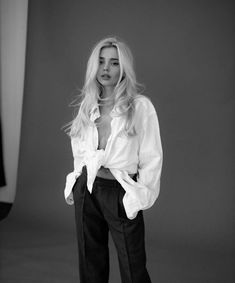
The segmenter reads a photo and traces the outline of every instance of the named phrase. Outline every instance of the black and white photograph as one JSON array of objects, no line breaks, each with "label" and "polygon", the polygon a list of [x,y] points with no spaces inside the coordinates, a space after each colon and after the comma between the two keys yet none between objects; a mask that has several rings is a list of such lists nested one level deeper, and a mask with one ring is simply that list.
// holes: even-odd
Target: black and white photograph
[{"label": "black and white photograph", "polygon": [[0,283],[235,283],[235,278],[235,86],[235,6],[233,1],[159,0],[108,0],[0,0],[0,260]]}]

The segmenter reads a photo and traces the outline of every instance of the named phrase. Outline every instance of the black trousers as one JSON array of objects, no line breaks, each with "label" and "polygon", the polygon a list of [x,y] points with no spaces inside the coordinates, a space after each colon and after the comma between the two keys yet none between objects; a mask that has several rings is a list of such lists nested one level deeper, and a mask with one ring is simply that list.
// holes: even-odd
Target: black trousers
[{"label": "black trousers", "polygon": [[75,205],[75,216],[77,233],[80,283],[107,283],[109,279],[109,260],[108,235],[110,230],[117,251],[122,283],[151,283],[146,267],[146,258],[144,236],[144,223],[142,210],[140,211],[135,219],[131,220],[127,218],[122,201],[125,192],[117,180],[109,180],[98,177],[96,177],[91,195],[86,185],[87,177],[85,169],[82,174],[77,180],[74,186],[73,190]]}]

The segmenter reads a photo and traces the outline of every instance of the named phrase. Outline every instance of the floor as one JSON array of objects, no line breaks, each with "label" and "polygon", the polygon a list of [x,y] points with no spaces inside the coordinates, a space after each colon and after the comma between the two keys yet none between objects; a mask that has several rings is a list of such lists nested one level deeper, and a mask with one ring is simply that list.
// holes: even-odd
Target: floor
[{"label": "floor", "polygon": [[[1,241],[0,260],[0,283],[72,283],[79,282],[77,267],[77,261],[75,233],[66,233],[52,229],[36,229],[37,225],[9,221],[6,219],[0,222],[0,237]],[[202,251],[195,248],[182,248],[175,246],[167,247],[153,247],[150,243],[147,247],[148,261],[148,267],[153,283],[235,283],[235,255],[221,252],[206,251]],[[120,279],[117,259],[112,240],[110,240],[110,259],[111,263],[110,278],[110,283],[121,283]]]}]

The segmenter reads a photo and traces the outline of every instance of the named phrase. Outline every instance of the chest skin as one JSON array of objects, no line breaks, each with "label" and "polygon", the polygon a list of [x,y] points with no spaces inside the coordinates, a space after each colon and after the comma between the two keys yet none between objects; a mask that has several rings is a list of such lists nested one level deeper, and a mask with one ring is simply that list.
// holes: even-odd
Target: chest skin
[{"label": "chest skin", "polygon": [[100,111],[101,116],[95,121],[98,132],[98,149],[103,149],[105,150],[107,143],[109,137],[111,133],[111,124],[112,118],[110,115],[110,109],[105,109],[103,106],[102,108],[101,106]]}]

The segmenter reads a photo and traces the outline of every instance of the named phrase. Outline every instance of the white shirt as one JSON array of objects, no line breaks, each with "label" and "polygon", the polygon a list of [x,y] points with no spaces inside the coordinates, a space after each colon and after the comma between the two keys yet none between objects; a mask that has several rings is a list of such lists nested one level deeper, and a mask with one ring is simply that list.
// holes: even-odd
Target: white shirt
[{"label": "white shirt", "polygon": [[[98,149],[98,132],[94,121],[101,116],[97,104],[92,109],[90,117],[92,125],[87,127],[83,140],[77,137],[71,138],[71,142],[74,161],[74,171],[68,174],[66,178],[66,184],[64,194],[67,203],[71,205],[74,203],[72,190],[77,178],[81,175],[82,167],[86,165],[87,171],[87,189],[92,194],[92,187],[98,171],[101,166],[108,168],[116,179],[121,185],[125,191],[123,202],[127,217],[131,219],[135,218],[139,210],[148,209],[153,205],[159,194],[160,186],[160,180],[162,165],[162,150],[159,126],[157,115],[154,107],[149,99],[141,95],[135,101],[135,128],[137,135],[133,136],[127,136],[123,131],[123,126],[125,122],[124,117],[118,116],[115,107],[111,112],[111,133],[108,139],[105,150]],[[137,179],[135,182],[129,175],[137,172]]]}]

